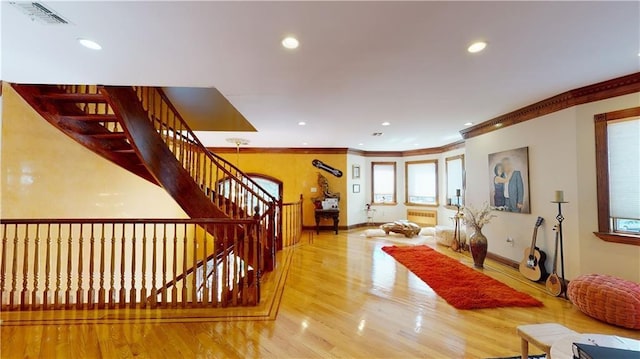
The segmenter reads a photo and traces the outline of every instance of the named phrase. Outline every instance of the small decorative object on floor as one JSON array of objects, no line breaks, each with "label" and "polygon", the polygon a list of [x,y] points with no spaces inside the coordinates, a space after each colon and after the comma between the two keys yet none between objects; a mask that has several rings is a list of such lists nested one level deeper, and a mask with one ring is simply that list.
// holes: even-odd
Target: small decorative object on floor
[{"label": "small decorative object on floor", "polygon": [[477,209],[471,206],[465,206],[465,212],[462,217],[464,223],[473,229],[473,233],[469,239],[469,246],[474,262],[474,266],[477,268],[483,268],[484,261],[486,257],[488,244],[487,238],[483,235],[482,230],[483,226],[491,221],[492,218],[497,217],[491,213],[491,208],[488,203],[486,203],[481,209]]},{"label": "small decorative object on floor", "polygon": [[414,223],[410,222],[406,220],[400,220],[392,223],[387,223],[380,226],[380,230],[381,228],[388,236],[389,232],[404,234],[405,237],[410,238],[417,236],[421,232],[421,227]]}]

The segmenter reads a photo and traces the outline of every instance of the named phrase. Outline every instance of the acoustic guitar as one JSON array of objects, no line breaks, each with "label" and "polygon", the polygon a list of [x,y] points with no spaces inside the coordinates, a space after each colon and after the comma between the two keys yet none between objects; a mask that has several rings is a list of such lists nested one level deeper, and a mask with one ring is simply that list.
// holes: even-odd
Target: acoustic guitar
[{"label": "acoustic guitar", "polygon": [[537,282],[545,278],[547,274],[544,263],[546,259],[546,254],[537,247],[536,246],[537,232],[544,219],[542,217],[538,217],[534,229],[533,236],[530,248],[525,249],[524,253],[524,257],[519,266],[520,272],[529,280]]},{"label": "acoustic guitar", "polygon": [[566,284],[563,278],[560,278],[557,273],[557,263],[559,254],[558,250],[559,238],[559,233],[557,225],[552,229],[556,232],[555,239],[555,252],[552,272],[549,276],[546,281],[546,287],[550,294],[557,297],[566,291]]}]

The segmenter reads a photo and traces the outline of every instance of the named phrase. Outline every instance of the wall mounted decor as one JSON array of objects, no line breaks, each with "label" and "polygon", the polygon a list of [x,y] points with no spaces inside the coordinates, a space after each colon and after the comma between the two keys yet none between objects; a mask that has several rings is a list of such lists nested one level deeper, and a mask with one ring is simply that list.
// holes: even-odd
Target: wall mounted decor
[{"label": "wall mounted decor", "polygon": [[490,185],[490,205],[498,210],[517,213],[531,213],[530,205],[529,184],[528,147],[515,149],[489,154],[488,157]]},{"label": "wall mounted decor", "polygon": [[352,168],[352,178],[355,179],[359,179],[360,177],[360,166],[358,165],[353,165]]},{"label": "wall mounted decor", "polygon": [[317,159],[312,160],[312,165],[315,167],[323,170],[330,173],[336,177],[342,177],[343,173],[342,171],[328,165],[321,161]]}]

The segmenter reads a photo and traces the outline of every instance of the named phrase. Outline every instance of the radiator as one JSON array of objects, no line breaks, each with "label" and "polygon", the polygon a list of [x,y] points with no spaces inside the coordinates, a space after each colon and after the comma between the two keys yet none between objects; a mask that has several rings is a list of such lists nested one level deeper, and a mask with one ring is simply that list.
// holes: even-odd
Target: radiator
[{"label": "radiator", "polygon": [[423,227],[437,226],[437,210],[415,209],[407,209],[407,220],[415,223]]}]

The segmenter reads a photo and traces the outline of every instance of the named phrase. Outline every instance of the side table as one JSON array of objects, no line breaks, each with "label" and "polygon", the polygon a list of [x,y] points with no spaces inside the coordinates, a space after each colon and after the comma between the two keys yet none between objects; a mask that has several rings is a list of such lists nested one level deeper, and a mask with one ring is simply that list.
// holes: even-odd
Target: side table
[{"label": "side table", "polygon": [[339,210],[335,209],[329,209],[325,210],[321,209],[316,209],[315,212],[316,231],[319,235],[320,227],[320,222],[322,218],[329,219],[333,219],[333,227],[336,235],[338,233],[339,215]]}]

